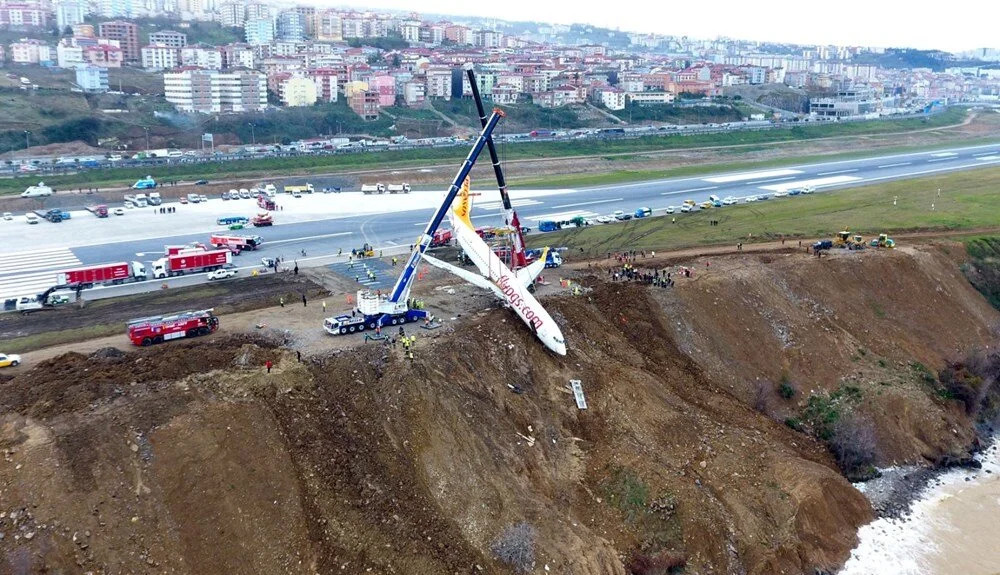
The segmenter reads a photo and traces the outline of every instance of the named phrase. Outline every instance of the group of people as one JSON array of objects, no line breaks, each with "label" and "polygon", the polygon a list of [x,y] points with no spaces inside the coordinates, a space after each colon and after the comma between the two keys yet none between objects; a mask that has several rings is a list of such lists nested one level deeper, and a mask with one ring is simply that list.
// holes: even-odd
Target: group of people
[{"label": "group of people", "polygon": [[[645,259],[647,256],[645,250],[630,250],[622,252],[607,252],[607,259],[612,259],[612,256],[619,264],[630,263],[634,263],[639,258]],[[650,252],[650,257],[655,257],[655,251]]]},{"label": "group of people", "polygon": [[[158,214],[172,213],[176,212],[176,207],[174,206],[168,206],[166,207],[162,207],[158,208]],[[157,208],[154,208],[154,213],[157,213]]]},{"label": "group of people", "polygon": [[[648,270],[637,269],[632,263],[625,262],[621,267],[613,267],[608,269],[608,273],[613,281],[631,281],[652,286],[665,288],[674,286],[673,272],[658,269]],[[680,271],[687,277],[691,277],[691,273],[690,269],[685,267]]]}]

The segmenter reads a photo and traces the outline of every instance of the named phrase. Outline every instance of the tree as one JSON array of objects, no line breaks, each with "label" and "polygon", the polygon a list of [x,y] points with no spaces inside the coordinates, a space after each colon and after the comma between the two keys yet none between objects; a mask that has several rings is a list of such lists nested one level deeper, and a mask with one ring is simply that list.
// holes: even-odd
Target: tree
[{"label": "tree", "polygon": [[64,29],[63,31],[63,35],[66,36],[73,36],[73,30],[71,26],[67,25]]},{"label": "tree", "polygon": [[392,67],[397,68],[401,67],[401,61],[400,57],[398,53],[393,53],[390,62]]}]

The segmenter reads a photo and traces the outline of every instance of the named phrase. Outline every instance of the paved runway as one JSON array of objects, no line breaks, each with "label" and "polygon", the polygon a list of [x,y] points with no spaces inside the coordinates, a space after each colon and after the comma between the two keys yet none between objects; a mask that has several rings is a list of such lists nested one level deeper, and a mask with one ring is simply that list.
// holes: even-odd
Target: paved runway
[{"label": "paved runway", "polygon": [[[621,209],[630,212],[640,207],[651,207],[658,216],[666,206],[679,206],[686,198],[701,202],[710,195],[740,197],[810,185],[818,191],[831,191],[869,183],[1000,165],[1000,143],[994,144],[792,166],[576,189],[527,190],[512,188],[510,194],[524,225],[536,228],[538,221],[570,219],[576,216],[591,218]],[[254,215],[258,210],[253,200],[211,200],[203,205],[178,205],[176,214],[160,214],[153,208],[127,210],[125,215],[99,219],[84,210],[74,211],[72,219],[56,224],[27,225],[20,214],[12,221],[0,221],[0,299],[37,293],[54,284],[55,272],[78,265],[137,260],[149,263],[163,255],[165,245],[208,241],[210,234],[228,231],[215,220],[225,215]],[[382,249],[404,250],[414,242],[442,198],[442,192],[413,192],[407,195],[368,196],[355,191],[335,194],[315,194],[297,198],[278,196],[279,211],[273,212],[276,226],[248,229],[231,233],[260,235],[265,241],[262,248],[233,259],[237,266],[259,265],[260,258],[282,256],[292,260],[305,250],[310,257],[349,251],[367,242]],[[473,221],[478,225],[500,224],[499,201],[493,179],[472,183],[481,195],[474,204]],[[777,201],[797,201],[793,197]]]}]

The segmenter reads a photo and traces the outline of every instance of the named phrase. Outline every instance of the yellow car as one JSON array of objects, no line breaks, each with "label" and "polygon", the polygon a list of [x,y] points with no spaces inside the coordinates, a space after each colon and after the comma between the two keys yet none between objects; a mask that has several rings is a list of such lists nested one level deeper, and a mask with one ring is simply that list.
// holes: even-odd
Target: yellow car
[{"label": "yellow car", "polygon": [[702,209],[709,209],[713,207],[713,203],[709,201],[706,201],[702,203],[701,202],[700,207]]},{"label": "yellow car", "polygon": [[21,356],[13,354],[9,355],[5,354],[0,354],[0,367],[15,367],[19,365],[21,361]]}]

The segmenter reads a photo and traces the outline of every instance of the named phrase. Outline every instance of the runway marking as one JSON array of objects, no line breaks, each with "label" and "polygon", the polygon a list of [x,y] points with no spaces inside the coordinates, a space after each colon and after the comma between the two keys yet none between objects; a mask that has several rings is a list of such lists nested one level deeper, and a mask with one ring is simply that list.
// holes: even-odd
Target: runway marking
[{"label": "runway marking", "polygon": [[0,300],[22,296],[35,295],[55,285],[56,281],[56,273],[53,271],[7,277],[0,280]]},{"label": "runway marking", "polygon": [[770,179],[758,181],[747,182],[747,185],[755,185],[759,184],[766,183],[781,181],[795,179],[796,176],[789,176],[787,177]]},{"label": "runway marking", "polygon": [[973,157],[987,156],[991,155],[996,154],[995,150],[990,152],[983,152],[975,154],[972,154]]},{"label": "runway marking", "polygon": [[953,160],[956,158],[952,157],[940,157],[942,158],[931,159],[927,160],[928,163]]},{"label": "runway marking", "polygon": [[877,168],[881,169],[886,168],[903,166],[910,165],[913,163],[911,162],[899,162],[901,163],[897,163],[882,165],[877,166]]},{"label": "runway marking", "polygon": [[713,190],[719,188],[719,186],[708,186],[706,187],[701,187],[675,191],[669,192],[662,192],[661,195],[673,195],[703,191]]},{"label": "runway marking", "polygon": [[[473,209],[477,208],[485,210],[499,210],[502,206],[502,202],[498,201],[490,201],[477,204],[478,203],[473,202]],[[517,207],[540,204],[540,201],[532,199],[522,199],[518,200],[512,200],[511,203],[512,207]]]},{"label": "runway marking", "polygon": [[941,158],[952,157],[957,156],[957,153],[953,152],[940,152],[942,153],[937,153],[931,154],[931,156]]},{"label": "runway marking", "polygon": [[979,161],[988,161],[986,162],[994,161],[998,159],[1000,159],[1000,155],[990,155],[986,156],[982,156],[975,158]]},{"label": "runway marking", "polygon": [[52,270],[70,268],[81,264],[80,260],[67,248],[50,248],[47,249],[16,253],[4,256],[0,261],[0,275],[45,270]]},{"label": "runway marking", "polygon": [[816,175],[823,176],[834,175],[847,173],[851,173],[859,171],[859,169],[849,169],[845,170],[841,170],[828,172],[821,172]]},{"label": "runway marking", "polygon": [[775,191],[785,191],[796,188],[806,186],[818,187],[838,184],[862,180],[858,177],[841,175],[831,177],[782,183],[768,186],[760,186],[760,189]]},{"label": "runway marking", "polygon": [[762,178],[768,178],[802,174],[802,170],[786,169],[752,172],[705,178],[701,178],[705,181],[715,183],[726,183],[757,179]]}]

